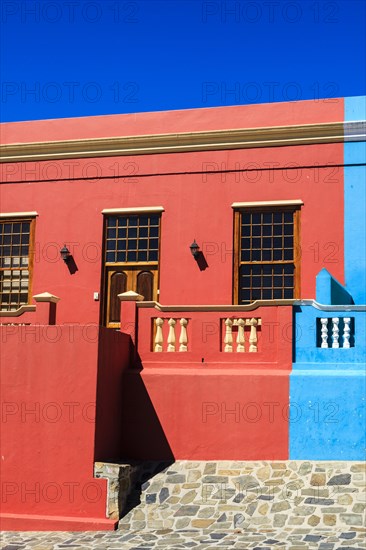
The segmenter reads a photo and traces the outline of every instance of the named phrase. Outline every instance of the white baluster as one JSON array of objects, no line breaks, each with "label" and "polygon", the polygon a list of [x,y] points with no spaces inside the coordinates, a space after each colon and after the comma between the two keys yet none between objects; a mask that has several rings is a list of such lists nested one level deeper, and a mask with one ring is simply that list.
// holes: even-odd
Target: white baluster
[{"label": "white baluster", "polygon": [[332,348],[339,348],[339,318],[332,318],[333,327],[332,328]]},{"label": "white baluster", "polygon": [[168,321],[169,328],[169,332],[167,341],[168,345],[167,351],[170,352],[175,352],[175,344],[176,340],[175,333],[175,328],[176,320],[172,318]]},{"label": "white baluster", "polygon": [[229,318],[225,319],[225,324],[226,328],[224,341],[225,345],[224,351],[227,352],[232,352],[233,350],[233,346],[232,327],[233,321]]},{"label": "white baluster", "polygon": [[186,328],[188,323],[187,319],[183,318],[180,321],[181,328],[179,340],[179,345],[180,343],[179,350],[181,352],[186,352],[188,348],[187,343],[188,345],[188,341],[187,330]]},{"label": "white baluster", "polygon": [[350,348],[350,326],[351,318],[344,318],[343,321],[344,321],[343,340],[343,348]]},{"label": "white baluster", "polygon": [[245,352],[245,341],[244,328],[245,322],[242,318],[237,321],[238,331],[236,342],[237,342],[237,347],[236,351],[239,352]]},{"label": "white baluster", "polygon": [[162,327],[164,320],[160,318],[156,318],[155,321],[156,328],[155,343],[154,351],[157,352],[162,352],[163,350],[163,336]]},{"label": "white baluster", "polygon": [[321,323],[321,340],[322,340],[321,344],[321,348],[328,348],[328,318],[322,318],[320,319]]},{"label": "white baluster", "polygon": [[249,342],[250,343],[249,352],[257,352],[257,328],[258,320],[254,318],[252,318],[249,323],[251,327],[250,331]]}]

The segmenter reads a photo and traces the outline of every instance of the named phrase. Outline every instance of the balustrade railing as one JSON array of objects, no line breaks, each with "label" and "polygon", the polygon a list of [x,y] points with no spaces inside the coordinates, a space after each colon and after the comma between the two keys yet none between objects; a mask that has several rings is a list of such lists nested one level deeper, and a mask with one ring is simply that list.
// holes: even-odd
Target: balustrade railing
[{"label": "balustrade railing", "polygon": [[[220,321],[224,323],[225,328],[224,333],[224,345],[222,350],[226,353],[236,352],[237,353],[243,353],[247,352],[252,353],[258,352],[258,329],[261,325],[261,318],[227,318]],[[162,317],[154,318],[154,327],[155,333],[153,341],[153,352],[185,352],[189,351],[188,342],[188,333],[187,331],[188,319],[184,318],[175,318],[171,317],[167,318]]]},{"label": "balustrade railing", "polygon": [[[241,318],[237,319],[227,318],[224,321],[225,328],[224,347],[223,351],[227,353],[238,352],[236,353],[253,352],[258,352],[258,334],[257,327],[261,326],[261,318]],[[237,331],[235,341],[235,345],[234,343],[235,329],[237,326]],[[248,339],[249,347],[245,346],[247,341],[246,336]],[[249,331],[245,330],[249,328]]]},{"label": "balustrade railing", "polygon": [[[333,317],[329,318],[320,318],[320,347],[325,349],[330,348],[336,349],[341,347],[345,349],[351,348],[351,337],[353,337],[351,330],[351,325],[354,321],[354,319],[350,317]],[[340,336],[340,331],[341,333],[341,339]]]},{"label": "balustrade railing", "polygon": [[256,367],[271,368],[285,368],[291,360],[291,347],[282,335],[287,335],[292,326],[292,310],[291,303],[284,303],[282,307],[273,303],[241,305],[163,305],[159,303],[142,301],[141,296],[134,293],[128,292],[120,295],[121,303],[121,331],[127,333],[127,327],[133,327],[129,333],[134,347],[134,361],[147,367],[163,368],[167,365],[185,367],[190,365],[217,368],[224,364],[231,368],[246,368],[251,365]]},{"label": "balustrade railing", "polygon": [[[155,327],[154,352],[160,352],[164,351],[171,352],[188,352],[188,339],[187,330],[188,320],[185,318],[163,318],[159,317],[154,320]],[[164,341],[163,325],[166,320],[169,328],[167,339],[166,338],[166,345]],[[177,321],[179,321],[180,329],[179,337],[177,343],[176,329]]]}]

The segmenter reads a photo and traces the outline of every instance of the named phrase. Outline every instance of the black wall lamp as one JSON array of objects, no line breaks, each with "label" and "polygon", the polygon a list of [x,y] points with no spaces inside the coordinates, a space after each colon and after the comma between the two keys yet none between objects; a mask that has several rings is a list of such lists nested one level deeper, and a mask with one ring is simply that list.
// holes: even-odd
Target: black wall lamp
[{"label": "black wall lamp", "polygon": [[63,248],[60,251],[61,256],[62,260],[66,263],[70,260],[71,256],[71,254],[65,243]]},{"label": "black wall lamp", "polygon": [[191,253],[195,259],[197,259],[200,253],[199,251],[200,247],[199,246],[194,239],[193,243],[190,246]]}]

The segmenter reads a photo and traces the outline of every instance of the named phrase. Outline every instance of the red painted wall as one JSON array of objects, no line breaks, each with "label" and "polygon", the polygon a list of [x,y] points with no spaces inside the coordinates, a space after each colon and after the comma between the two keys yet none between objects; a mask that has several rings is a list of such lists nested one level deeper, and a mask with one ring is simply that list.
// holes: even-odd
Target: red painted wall
[{"label": "red painted wall", "polygon": [[[93,478],[96,393],[98,349],[109,349],[108,355],[99,359],[100,370],[116,369],[117,351],[121,354],[119,358],[120,372],[126,364],[123,352],[126,338],[121,334],[92,326],[46,326],[39,325],[25,327],[1,326],[1,514],[0,518],[2,529],[34,530],[51,529],[77,530],[112,529],[115,522],[106,519],[106,480]],[[108,451],[105,442],[99,437],[98,449]],[[111,427],[116,429],[116,419]]]},{"label": "red painted wall", "polygon": [[[301,214],[301,242],[302,264],[301,278],[302,298],[315,298],[315,276],[322,267],[327,267],[340,282],[344,282],[343,249],[343,223],[333,223],[343,219],[343,171],[340,167],[313,168],[314,165],[341,164],[343,159],[342,144],[218,152],[70,161],[80,163],[78,170],[85,173],[111,175],[111,165],[119,164],[121,173],[130,161],[136,164],[138,173],[133,179],[104,177],[93,180],[82,179],[75,173],[75,180],[39,181],[38,172],[66,176],[65,161],[58,163],[38,163],[36,168],[35,181],[2,185],[2,212],[37,210],[35,263],[33,285],[33,294],[48,291],[62,298],[58,310],[58,322],[99,322],[99,303],[93,301],[93,291],[100,291],[102,230],[103,218],[101,211],[105,208],[148,206],[163,206],[161,247],[160,302],[166,304],[232,304],[233,202],[296,199],[301,199],[304,203]],[[201,272],[190,255],[189,246],[195,237],[206,256],[209,268]],[[59,256],[59,249],[66,243],[73,254],[79,270],[72,276]],[[223,166],[235,171],[236,165],[257,167],[265,164],[275,166],[276,170],[221,174],[216,171]],[[10,165],[13,175],[9,172],[7,178],[25,179],[24,165]],[[301,167],[292,172],[285,167],[291,163]],[[208,168],[217,172],[206,174]]]},{"label": "red painted wall", "polygon": [[[37,210],[35,259],[33,294],[48,291],[60,297],[58,322],[99,322],[99,303],[93,301],[93,291],[100,291],[103,208],[148,206],[163,206],[161,247],[160,302],[167,304],[232,304],[233,202],[297,199],[304,201],[301,216],[301,251],[302,257],[301,298],[315,298],[315,276],[322,267],[327,267],[340,282],[344,283],[343,248],[343,178],[343,144],[329,144],[258,149],[89,159],[82,159],[6,164],[2,166],[1,207],[3,212]],[[308,101],[169,112],[2,124],[3,143],[58,139],[202,130],[339,121],[343,120],[343,99],[328,101]],[[189,245],[195,237],[206,256],[210,268],[201,272],[190,256]],[[79,270],[71,276],[59,256],[59,249],[66,243],[72,251]]]},{"label": "red painted wall", "polygon": [[[93,292],[100,291],[102,266],[101,252],[103,219],[101,211],[106,208],[163,206],[159,301],[163,304],[232,304],[233,202],[301,199],[304,203],[301,212],[301,298],[315,298],[315,275],[325,266],[340,282],[344,282],[343,238],[343,144],[319,145],[106,158],[8,164],[2,165],[1,212],[37,211],[33,294],[48,291],[61,298],[57,308],[57,321],[61,327],[61,342],[40,344],[30,340],[16,348],[22,328],[2,328],[9,332],[2,365],[4,371],[5,399],[10,402],[96,401],[98,344],[69,342],[67,323],[75,323],[78,336],[89,323],[92,331],[99,322],[100,303],[93,300]],[[81,518],[105,518],[105,482],[93,480],[93,459],[108,459],[115,455],[134,458],[225,459],[288,459],[288,376],[291,369],[291,343],[278,334],[272,347],[261,332],[263,348],[257,356],[241,364],[233,358],[230,366],[214,340],[209,351],[195,329],[189,336],[194,347],[189,354],[153,356],[150,350],[151,317],[156,313],[141,309],[139,347],[145,370],[127,370],[121,380],[127,362],[126,341],[120,342],[115,350],[100,352],[109,359],[103,368],[99,357],[97,427],[77,415],[75,423],[22,423],[18,412],[10,415],[5,426],[5,480],[17,482],[66,482],[72,474],[81,483],[96,482],[104,497],[96,503],[85,503],[79,495],[71,504],[65,497],[56,504],[23,502],[20,493],[10,494],[4,511],[19,514],[69,515]],[[343,99],[329,102],[315,101],[130,115],[7,124],[2,125],[3,143],[142,134],[343,121]],[[264,318],[292,326],[288,308],[261,308]],[[204,271],[200,271],[188,248],[195,237],[210,266]],[[71,275],[59,256],[59,250],[66,242],[73,255],[79,271]],[[30,313],[16,321],[36,322],[37,314]],[[211,314],[206,317],[215,322],[225,314]],[[200,363],[202,357],[207,358],[207,365]],[[196,317],[195,328],[203,320]],[[101,331],[112,336],[114,331]]]},{"label": "red painted wall", "polygon": [[243,371],[235,369],[200,369],[195,366],[190,369],[173,368],[168,370],[156,368],[146,369],[141,372],[127,372],[125,378],[123,400],[123,456],[142,459],[233,460],[288,460],[288,408],[289,382],[288,371],[263,370],[254,368]]},{"label": "red painted wall", "polygon": [[[138,308],[138,359],[142,362],[143,370],[126,370],[123,385],[122,404],[123,408],[122,451],[123,456],[135,459],[242,460],[279,460],[288,458],[289,375],[292,364],[292,307],[264,307],[241,314],[209,312],[183,312],[173,314],[160,312],[152,308]],[[227,317],[261,318],[262,325],[258,331],[258,353],[248,353],[248,333],[246,333],[246,353],[226,353],[221,346],[223,338],[220,328],[220,319]],[[166,319],[163,328],[165,351],[167,339],[167,321],[171,316],[188,319],[188,352],[150,352],[152,318],[159,317]],[[178,343],[179,333],[179,321],[177,321],[176,334]],[[235,335],[233,349],[236,350]]]}]

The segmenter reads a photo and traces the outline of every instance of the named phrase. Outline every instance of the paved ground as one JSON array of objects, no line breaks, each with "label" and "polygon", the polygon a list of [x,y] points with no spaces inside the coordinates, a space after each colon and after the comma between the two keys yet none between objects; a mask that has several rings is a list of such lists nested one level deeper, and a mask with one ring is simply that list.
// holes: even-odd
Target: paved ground
[{"label": "paved ground", "polygon": [[1,536],[1,550],[49,550],[53,549],[98,550],[154,550],[160,548],[171,550],[195,548],[200,550],[212,548],[224,549],[228,548],[262,550],[304,550],[308,549],[331,550],[349,550],[366,549],[366,530],[362,529],[333,533],[329,531],[319,531],[303,529],[268,529],[260,531],[239,530],[225,532],[215,529],[209,529],[193,531],[175,531],[166,529],[148,532],[125,532],[121,531],[107,532],[60,533],[54,532],[4,532]]}]

